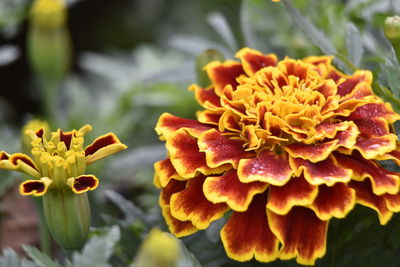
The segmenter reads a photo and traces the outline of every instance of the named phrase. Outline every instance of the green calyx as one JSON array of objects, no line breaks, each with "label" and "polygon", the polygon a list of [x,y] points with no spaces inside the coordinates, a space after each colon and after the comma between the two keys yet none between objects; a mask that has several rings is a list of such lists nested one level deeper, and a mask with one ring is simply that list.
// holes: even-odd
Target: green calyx
[{"label": "green calyx", "polygon": [[61,248],[67,251],[81,249],[85,243],[88,236],[90,221],[90,208],[88,198],[86,193],[76,194],[69,190],[65,190],[61,191],[57,190],[49,190],[43,197],[44,214],[49,228],[52,234],[54,239]]}]

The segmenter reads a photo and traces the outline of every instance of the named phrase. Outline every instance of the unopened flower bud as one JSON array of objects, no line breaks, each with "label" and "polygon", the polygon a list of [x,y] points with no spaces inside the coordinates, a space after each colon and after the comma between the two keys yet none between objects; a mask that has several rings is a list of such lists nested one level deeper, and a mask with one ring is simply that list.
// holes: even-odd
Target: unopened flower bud
[{"label": "unopened flower bud", "polygon": [[387,17],[385,21],[384,27],[384,31],[385,35],[389,40],[396,39],[400,39],[400,16],[394,16],[390,17]]}]

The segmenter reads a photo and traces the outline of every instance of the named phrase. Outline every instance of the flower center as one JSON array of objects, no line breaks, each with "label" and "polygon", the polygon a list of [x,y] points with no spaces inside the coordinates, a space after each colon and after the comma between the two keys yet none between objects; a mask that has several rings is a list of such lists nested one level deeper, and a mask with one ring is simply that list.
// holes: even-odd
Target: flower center
[{"label": "flower center", "polygon": [[[331,103],[336,103],[336,84],[331,80],[326,80],[321,77],[313,65],[298,61],[288,59],[280,62],[277,67],[268,67],[260,69],[253,77],[241,76],[237,78],[238,85],[235,90],[230,86],[225,87],[222,105],[226,108],[223,117],[231,117],[224,122],[233,120],[237,123],[240,137],[246,141],[245,145],[247,150],[252,150],[268,148],[270,149],[281,143],[290,143],[294,140],[310,143],[317,141],[315,127],[329,117],[331,117],[334,107]],[[331,92],[331,94],[327,94],[325,90]],[[329,82],[330,88],[326,90]]]},{"label": "flower center", "polygon": [[65,187],[66,183],[64,182],[71,177],[77,177],[85,172],[85,154],[83,147],[85,129],[81,130],[64,133],[60,130],[53,132],[51,138],[47,139],[42,132],[35,133],[31,132],[30,134],[33,141],[31,142],[32,148],[31,152],[34,160],[40,171],[42,177],[49,177],[58,187]]}]

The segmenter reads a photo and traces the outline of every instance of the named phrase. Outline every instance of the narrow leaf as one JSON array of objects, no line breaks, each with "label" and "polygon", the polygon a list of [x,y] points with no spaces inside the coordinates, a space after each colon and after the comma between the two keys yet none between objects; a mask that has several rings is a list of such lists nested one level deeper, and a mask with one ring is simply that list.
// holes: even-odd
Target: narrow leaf
[{"label": "narrow leaf", "polygon": [[359,32],[355,25],[351,23],[347,23],[346,40],[346,44],[348,55],[349,60],[356,66],[360,66],[361,61],[362,57],[364,51],[362,45],[362,40]]},{"label": "narrow leaf", "polygon": [[303,32],[315,45],[319,47],[324,54],[331,55],[335,55],[334,63],[341,69],[346,72],[350,72],[351,67],[348,66],[342,59],[328,38],[324,34],[324,33],[319,30],[306,18],[292,5],[290,1],[286,0],[282,0],[288,12],[296,26],[300,28]]},{"label": "narrow leaf", "polygon": [[5,248],[4,250],[3,248],[3,253],[0,257],[0,266],[3,267],[37,267],[37,265],[30,261],[26,259],[22,258],[20,258],[14,250],[10,248]]},{"label": "narrow leaf", "polygon": [[108,261],[112,254],[114,250],[115,244],[119,241],[120,237],[120,230],[118,226],[113,226],[103,235],[95,236],[90,239],[83,249],[81,253],[74,252],[73,257],[73,267],[92,267],[94,266],[99,267],[107,267],[111,266]]},{"label": "narrow leaf", "polygon": [[54,261],[47,255],[38,250],[37,248],[25,245],[23,245],[23,249],[34,262],[35,263],[40,267],[60,267],[60,264]]},{"label": "narrow leaf", "polygon": [[392,92],[388,89],[387,88],[382,86],[376,82],[374,82],[373,85],[373,89],[375,93],[386,101],[391,103],[392,106],[394,110],[398,113],[400,113],[400,99],[394,96]]},{"label": "narrow leaf", "polygon": [[119,194],[113,191],[109,190],[108,189],[105,193],[106,197],[118,207],[123,213],[125,217],[124,224],[130,224],[134,222],[134,221],[138,219],[142,221],[146,221],[146,216],[143,212],[142,210],[135,206],[132,202],[127,200]]},{"label": "narrow leaf", "polygon": [[181,254],[179,259],[176,265],[178,267],[201,267],[201,265],[194,255],[188,250],[181,240],[179,240],[181,248]]},{"label": "narrow leaf", "polygon": [[299,27],[307,36],[316,45],[321,49],[323,53],[332,55],[337,53],[335,48],[326,36],[320,31],[307,19],[289,2],[291,1],[284,0],[283,2],[286,8],[297,27]]},{"label": "narrow leaf", "polygon": [[236,42],[230,27],[229,27],[228,23],[225,18],[221,13],[217,12],[213,12],[207,16],[207,22],[224,41],[233,51],[237,50]]},{"label": "narrow leaf", "polygon": [[394,61],[389,58],[388,58],[385,65],[381,66],[381,72],[380,74],[384,81],[386,81],[391,91],[393,92],[395,96],[399,97],[400,95],[400,67],[396,60],[394,60]]}]

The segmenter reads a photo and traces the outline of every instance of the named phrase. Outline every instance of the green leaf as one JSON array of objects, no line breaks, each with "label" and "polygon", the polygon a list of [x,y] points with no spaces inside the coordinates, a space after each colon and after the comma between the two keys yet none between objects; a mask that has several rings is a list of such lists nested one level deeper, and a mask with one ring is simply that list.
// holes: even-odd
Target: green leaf
[{"label": "green leaf", "polygon": [[400,113],[400,99],[394,96],[392,92],[388,89],[386,87],[382,86],[376,82],[374,82],[373,85],[373,89],[375,93],[386,101],[391,103],[394,110],[398,113]]},{"label": "green leaf", "polygon": [[207,16],[207,21],[208,23],[214,30],[223,40],[228,47],[233,51],[236,51],[238,48],[236,44],[234,36],[230,27],[226,19],[221,13],[217,12],[213,12]]},{"label": "green leaf", "polygon": [[395,96],[399,97],[400,95],[400,67],[395,58],[394,56],[394,60],[387,57],[386,64],[381,66],[381,76],[387,83],[387,84],[392,92],[393,92]]},{"label": "green leaf", "polygon": [[288,12],[296,26],[300,28],[304,33],[315,45],[319,47],[324,54],[331,55],[335,55],[334,63],[341,69],[346,72],[350,72],[351,67],[349,68],[348,60],[344,59],[336,50],[329,39],[324,35],[324,33],[319,30],[306,18],[292,5],[290,1],[286,0],[282,0]]},{"label": "green leaf", "polygon": [[22,258],[20,258],[14,250],[10,248],[7,248],[3,249],[3,254],[0,258],[0,266],[3,267],[36,267],[37,265],[30,261],[26,259]]},{"label": "green leaf", "polygon": [[114,250],[115,244],[119,241],[120,237],[120,230],[118,226],[113,226],[103,235],[98,235],[91,238],[80,253],[75,252],[73,255],[73,267],[92,267],[94,266],[99,267],[107,267],[111,266],[108,261],[112,254]]},{"label": "green leaf", "polygon": [[176,267],[201,267],[201,265],[194,255],[188,250],[181,240],[179,240],[180,245],[181,249],[181,254],[176,265]]},{"label": "green leaf", "polygon": [[60,267],[60,265],[59,263],[54,261],[47,255],[43,253],[36,248],[31,246],[23,245],[23,248],[24,250],[33,261],[40,267]]},{"label": "green leaf", "polygon": [[146,216],[142,210],[135,206],[132,202],[127,200],[119,194],[115,192],[110,190],[106,190],[105,193],[106,197],[118,207],[123,213],[125,217],[124,221],[121,223],[124,225],[129,225],[131,224],[138,219],[142,221],[147,221],[147,220]]},{"label": "green leaf", "polygon": [[355,25],[351,23],[347,23],[346,38],[346,44],[348,55],[349,60],[356,66],[360,66],[361,61],[362,57],[364,51],[362,45],[362,40],[359,32]]},{"label": "green leaf", "polygon": [[316,45],[321,49],[323,53],[332,55],[338,53],[328,38],[319,30],[307,19],[287,0],[283,1],[288,12],[295,23],[297,27],[299,27],[307,36]]}]

